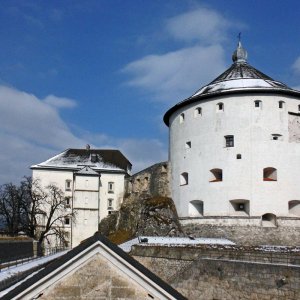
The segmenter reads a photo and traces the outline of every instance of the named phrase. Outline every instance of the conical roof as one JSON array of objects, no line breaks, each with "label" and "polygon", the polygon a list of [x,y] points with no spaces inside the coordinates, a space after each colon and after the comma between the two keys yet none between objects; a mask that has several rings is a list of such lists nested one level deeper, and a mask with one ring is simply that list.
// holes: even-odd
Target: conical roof
[{"label": "conical roof", "polygon": [[242,46],[240,40],[237,48],[232,55],[233,63],[228,69],[207,85],[201,88],[194,94],[191,96],[194,97],[200,95],[211,93],[219,93],[224,92],[229,90],[244,89],[262,88],[279,89],[286,89],[291,90],[288,86],[280,82],[275,80],[258,70],[253,67],[247,63],[247,52]]},{"label": "conical roof", "polygon": [[247,52],[243,47],[239,40],[237,48],[232,55],[233,64],[224,72],[211,82],[198,90],[190,97],[177,104],[167,111],[164,117],[164,122],[169,126],[169,118],[173,112],[180,108],[193,102],[202,100],[212,97],[231,94],[234,93],[249,93],[249,92],[290,94],[300,98],[300,92],[292,89],[286,85],[273,79],[250,65],[247,61]]}]

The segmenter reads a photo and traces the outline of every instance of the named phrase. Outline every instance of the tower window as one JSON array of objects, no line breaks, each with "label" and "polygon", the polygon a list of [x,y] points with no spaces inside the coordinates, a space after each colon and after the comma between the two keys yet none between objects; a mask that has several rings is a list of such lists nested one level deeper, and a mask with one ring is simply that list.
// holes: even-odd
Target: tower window
[{"label": "tower window", "polygon": [[108,210],[113,210],[113,199],[108,199]]},{"label": "tower window", "polygon": [[189,216],[192,217],[196,217],[203,216],[203,201],[199,200],[193,200],[189,202],[188,211]]},{"label": "tower window", "polygon": [[221,169],[215,168],[217,169],[211,169],[210,171],[212,176],[210,182],[219,182],[223,180],[223,176],[222,169]]},{"label": "tower window", "polygon": [[280,134],[272,134],[271,137],[272,140],[282,140],[282,135]]},{"label": "tower window", "polygon": [[187,172],[183,172],[180,176],[180,184],[181,186],[186,185],[188,185],[188,174]]},{"label": "tower window", "polygon": [[262,106],[262,101],[260,100],[255,100],[254,103],[255,108],[260,108],[261,110]]},{"label": "tower window", "polygon": [[270,167],[266,168],[264,168],[263,171],[263,180],[266,181],[277,181],[277,169]]},{"label": "tower window", "polygon": [[222,103],[218,103],[217,106],[217,111],[224,111],[224,104]]},{"label": "tower window", "polygon": [[198,108],[195,108],[194,112],[194,116],[195,118],[201,115],[202,113],[202,108],[200,107],[196,107]]},{"label": "tower window", "polygon": [[185,143],[185,149],[190,149],[191,147],[191,141],[189,141]]},{"label": "tower window", "polygon": [[232,135],[228,135],[224,137],[225,139],[225,147],[234,147],[234,136]]},{"label": "tower window", "polygon": [[70,191],[71,189],[71,182],[73,181],[69,180],[66,180],[65,183],[65,189],[66,191]]},{"label": "tower window", "polygon": [[183,112],[182,114],[181,112],[179,120],[181,124],[182,123],[184,122],[184,120],[185,116]]},{"label": "tower window", "polygon": [[108,182],[108,193],[114,193],[114,182]]},{"label": "tower window", "polygon": [[284,101],[279,101],[278,103],[279,109],[284,109],[285,103]]}]

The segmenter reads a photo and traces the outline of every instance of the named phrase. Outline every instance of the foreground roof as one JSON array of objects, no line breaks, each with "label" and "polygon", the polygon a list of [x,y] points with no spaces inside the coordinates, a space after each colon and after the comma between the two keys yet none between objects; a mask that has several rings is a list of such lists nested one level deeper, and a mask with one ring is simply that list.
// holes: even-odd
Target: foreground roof
[{"label": "foreground roof", "polygon": [[68,149],[57,155],[41,163],[31,166],[31,169],[62,169],[79,170],[86,166],[87,166],[94,170],[99,171],[103,170],[114,171],[123,171],[127,172],[131,170],[132,165],[127,159],[119,150],[101,149],[91,149],[88,147],[85,149]]},{"label": "foreground roof", "polygon": [[233,63],[229,68],[210,83],[197,91],[190,97],[177,104],[167,111],[164,117],[164,122],[168,125],[171,114],[179,108],[194,102],[216,96],[225,95],[236,93],[254,92],[273,93],[291,94],[300,97],[300,92],[292,89],[286,85],[273,79],[250,65],[247,61],[247,51],[242,46],[241,42],[239,41],[238,45],[232,56]]},{"label": "foreground roof", "polygon": [[[157,286],[163,293],[167,299],[187,299],[173,288],[126,253],[116,245],[112,243],[98,232],[96,232],[93,236],[89,238],[72,250],[50,264],[36,274],[27,279],[13,290],[6,294],[2,299],[23,299],[24,295],[29,295],[33,293],[37,293],[44,294],[41,287],[43,284],[47,286],[51,285],[50,281],[60,275],[64,273],[64,270],[69,270],[66,274],[70,272],[71,265],[75,263],[84,257],[89,257],[90,253],[95,253],[95,249],[107,249],[112,256],[117,258],[119,262],[125,265],[130,265],[134,273],[143,277],[146,282],[153,286]],[[52,282],[57,282],[57,278]]]}]

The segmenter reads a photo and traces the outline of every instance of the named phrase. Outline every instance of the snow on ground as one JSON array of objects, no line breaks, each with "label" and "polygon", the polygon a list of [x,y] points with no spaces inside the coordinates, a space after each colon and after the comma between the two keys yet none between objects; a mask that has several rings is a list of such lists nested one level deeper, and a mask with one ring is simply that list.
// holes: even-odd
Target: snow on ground
[{"label": "snow on ground", "polygon": [[[31,261],[27,263],[13,267],[5,268],[0,271],[0,281],[2,281],[20,273],[31,269],[44,264],[45,263],[55,259],[63,255],[69,251],[70,250],[65,250],[67,251],[62,251],[58,253],[44,257],[38,258]],[[18,285],[22,282],[23,281],[21,281],[7,289],[0,292],[0,298],[5,294]],[[29,275],[32,276],[33,274]]]},{"label": "snow on ground", "polygon": [[[147,236],[141,236],[141,237],[133,239],[124,243],[118,246],[125,252],[130,252],[132,246],[137,244],[146,245],[150,244],[153,245],[157,244],[160,245],[185,246],[183,245],[201,245],[199,244],[206,245],[235,245],[235,243],[227,239],[215,238],[196,238],[192,239],[188,237],[167,237]],[[146,241],[147,239],[147,242],[143,242],[141,241]]]}]

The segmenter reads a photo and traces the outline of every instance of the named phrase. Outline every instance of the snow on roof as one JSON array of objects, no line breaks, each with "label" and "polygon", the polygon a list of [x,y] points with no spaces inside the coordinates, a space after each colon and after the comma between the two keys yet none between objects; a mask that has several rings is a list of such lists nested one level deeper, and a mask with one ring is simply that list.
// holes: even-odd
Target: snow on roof
[{"label": "snow on roof", "polygon": [[[43,265],[46,263],[51,261],[67,253],[68,251],[67,249],[66,251],[62,251],[58,253],[51,255],[34,259],[26,263],[12,267],[1,269],[0,276],[0,282],[24,272]],[[22,281],[20,281],[12,286],[0,292],[0,298],[6,294],[17,286],[21,284],[25,279]],[[28,276],[33,276],[36,272],[33,273]]]},{"label": "snow on roof", "polygon": [[288,86],[280,82],[275,80],[261,72],[245,62],[241,63],[235,63],[228,69],[209,84],[205,86],[200,89],[194,94],[191,96],[194,97],[206,94],[219,92],[219,93],[230,90],[260,88],[291,90]]},{"label": "snow on roof", "polygon": [[99,149],[67,149],[61,153],[43,162],[36,165],[31,166],[32,169],[39,168],[55,168],[79,170],[86,166],[95,171],[101,170],[123,171],[128,172],[131,168],[131,164],[126,158],[119,150]]},{"label": "snow on roof", "polygon": [[188,237],[168,237],[148,236],[143,236],[136,238],[126,242],[118,246],[125,252],[130,252],[132,246],[137,244],[142,245],[166,245],[174,246],[197,245],[235,245],[235,243],[227,239],[221,238],[192,238],[192,239]]}]

